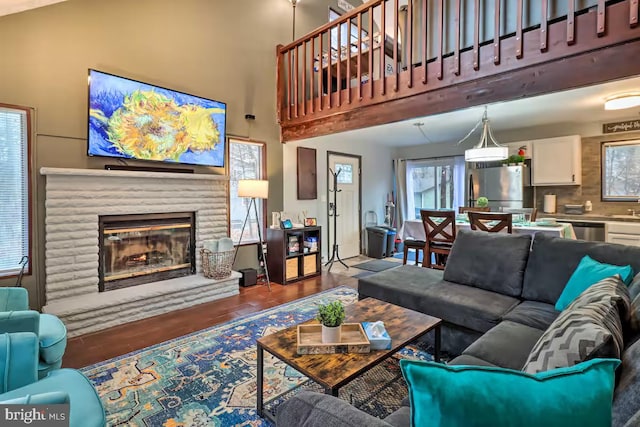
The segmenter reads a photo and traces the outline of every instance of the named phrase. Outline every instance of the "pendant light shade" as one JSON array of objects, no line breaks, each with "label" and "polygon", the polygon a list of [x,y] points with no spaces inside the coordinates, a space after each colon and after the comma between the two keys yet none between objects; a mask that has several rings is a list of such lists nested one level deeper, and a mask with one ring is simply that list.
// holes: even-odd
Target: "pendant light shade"
[{"label": "pendant light shade", "polygon": [[496,146],[492,147],[486,147],[467,149],[465,152],[465,161],[470,162],[479,162],[498,161],[503,160],[508,158],[508,148],[503,146]]},{"label": "pendant light shade", "polygon": [[465,161],[470,162],[483,162],[504,160],[508,158],[508,147],[499,144],[493,136],[490,126],[490,122],[487,113],[487,109],[486,106],[482,119],[460,142],[462,142],[468,138],[477,128],[482,123],[482,132],[480,142],[472,148],[465,150]]}]

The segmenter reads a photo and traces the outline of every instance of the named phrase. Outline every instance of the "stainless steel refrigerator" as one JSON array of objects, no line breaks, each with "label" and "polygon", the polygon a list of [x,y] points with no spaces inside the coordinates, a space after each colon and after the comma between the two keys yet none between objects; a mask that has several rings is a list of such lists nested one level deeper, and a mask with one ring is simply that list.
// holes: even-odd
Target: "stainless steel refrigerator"
[{"label": "stainless steel refrigerator", "polygon": [[469,169],[467,175],[467,206],[477,206],[477,199],[480,197],[486,197],[489,201],[489,205],[492,211],[499,211],[501,207],[510,208],[526,208],[533,207],[533,189],[531,186],[530,171],[530,167],[519,165],[517,166],[508,166],[492,167],[477,169]]}]

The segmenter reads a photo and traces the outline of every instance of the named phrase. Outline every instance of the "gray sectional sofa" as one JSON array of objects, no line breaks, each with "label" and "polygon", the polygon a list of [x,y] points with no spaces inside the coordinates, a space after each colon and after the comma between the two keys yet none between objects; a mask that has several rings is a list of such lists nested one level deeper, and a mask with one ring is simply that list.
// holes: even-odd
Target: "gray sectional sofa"
[{"label": "gray sectional sofa", "polygon": [[[523,367],[532,348],[543,333],[559,314],[553,306],[582,257],[588,255],[601,262],[620,265],[630,264],[636,273],[640,273],[640,248],[618,245],[562,239],[539,234],[535,236],[511,235],[460,231],[444,271],[433,270],[408,265],[388,270],[360,279],[358,287],[360,298],[376,298],[435,316],[443,319],[442,349],[456,356],[449,364],[497,366],[519,370]],[[277,427],[386,426],[410,426],[410,410],[407,403],[383,421],[371,416],[336,398],[312,392],[301,392],[281,405],[277,414]],[[613,405],[613,426],[640,426],[640,340],[629,334],[625,338],[625,349],[618,372]]]}]

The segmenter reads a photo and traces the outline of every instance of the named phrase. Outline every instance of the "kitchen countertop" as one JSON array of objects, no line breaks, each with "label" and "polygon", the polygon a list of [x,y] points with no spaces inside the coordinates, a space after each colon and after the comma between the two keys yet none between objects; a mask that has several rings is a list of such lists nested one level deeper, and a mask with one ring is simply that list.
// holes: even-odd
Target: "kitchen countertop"
[{"label": "kitchen countertop", "polygon": [[539,221],[540,218],[555,218],[559,220],[582,222],[627,222],[640,223],[640,216],[633,218],[630,217],[626,218],[613,217],[612,215],[606,215],[594,213],[588,213],[580,215],[572,214],[564,214],[558,213],[552,214],[539,212],[537,216]]}]

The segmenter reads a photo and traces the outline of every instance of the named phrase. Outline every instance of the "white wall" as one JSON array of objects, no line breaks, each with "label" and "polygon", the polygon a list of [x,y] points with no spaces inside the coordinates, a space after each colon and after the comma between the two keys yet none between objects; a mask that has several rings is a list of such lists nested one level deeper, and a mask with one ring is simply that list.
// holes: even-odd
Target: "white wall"
[{"label": "white wall", "polygon": [[[284,190],[283,189],[284,211],[291,214],[295,214],[294,219],[302,210],[306,210],[309,217],[317,217],[318,225],[322,226],[322,253],[323,259],[327,260],[327,251],[332,250],[327,235],[328,224],[327,209],[329,197],[327,190],[327,176],[328,172],[327,151],[361,156],[362,209],[361,220],[364,228],[365,216],[367,211],[375,211],[380,225],[384,219],[384,206],[387,196],[392,190],[392,148],[383,146],[373,145],[364,141],[341,141],[337,138],[323,139],[324,138],[286,143],[283,148]],[[318,189],[318,198],[314,200],[297,200],[296,148],[300,146],[316,149]],[[268,222],[271,223],[271,212],[268,216]],[[362,245],[365,241],[363,236]]]}]

